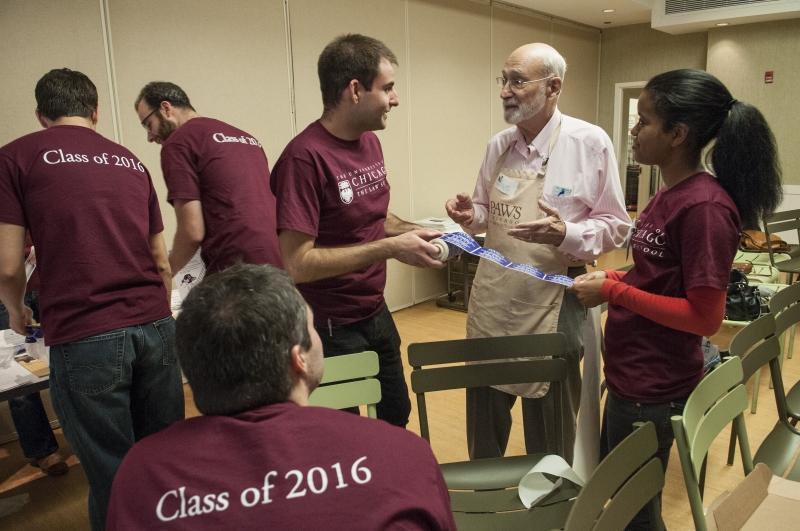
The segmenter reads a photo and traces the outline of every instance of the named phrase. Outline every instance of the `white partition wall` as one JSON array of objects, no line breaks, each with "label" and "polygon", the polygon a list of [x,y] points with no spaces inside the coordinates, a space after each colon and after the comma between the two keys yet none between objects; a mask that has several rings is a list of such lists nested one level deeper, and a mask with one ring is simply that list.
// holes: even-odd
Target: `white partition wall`
[{"label": "white partition wall", "polygon": [[[398,56],[397,87],[401,105],[390,113],[387,130],[380,132],[392,189],[391,210],[407,220],[444,214],[443,202],[460,190],[471,192],[487,141],[493,133],[505,128],[498,90],[494,82],[508,53],[521,44],[540,40],[557,46],[571,65],[561,103],[563,111],[591,121],[595,119],[600,31],[486,1],[462,0],[233,0],[223,3],[208,0],[160,2],[155,0],[72,0],[66,3],[43,0],[6,0],[0,3],[0,62],[4,76],[4,104],[0,109],[0,145],[36,129],[33,90],[36,82],[48,69],[65,66],[85,72],[99,88],[100,133],[129,147],[149,168],[161,200],[167,238],[170,242],[176,224],[160,171],[158,145],[148,144],[132,104],[145,82],[167,79],[184,87],[199,113],[230,122],[261,139],[271,165],[294,134],[320,116],[322,108],[316,69],[317,57],[326,43],[340,34],[357,31],[383,40]],[[390,308],[398,309],[445,292],[445,271],[422,271],[390,260],[386,296]],[[7,419],[0,418],[0,438],[12,431]]]},{"label": "white partition wall", "polygon": [[174,82],[183,88],[200,114],[228,122],[252,134],[263,144],[270,163],[274,163],[280,151],[292,136],[292,112],[290,94],[287,42],[283,3],[279,0],[260,1],[232,0],[224,3],[183,1],[177,2],[108,0],[108,5],[123,143],[141,158],[151,172],[159,195],[169,245],[175,225],[173,209],[166,201],[166,190],[160,170],[160,146],[149,143],[132,104],[146,82],[157,80]]}]

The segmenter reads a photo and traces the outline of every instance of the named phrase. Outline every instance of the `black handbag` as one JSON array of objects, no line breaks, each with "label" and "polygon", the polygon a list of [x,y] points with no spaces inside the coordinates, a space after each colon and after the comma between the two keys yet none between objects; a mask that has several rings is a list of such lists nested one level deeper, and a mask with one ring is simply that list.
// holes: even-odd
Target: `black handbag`
[{"label": "black handbag", "polygon": [[741,321],[752,321],[759,317],[761,313],[761,301],[759,292],[757,286],[749,286],[747,278],[744,273],[735,269],[730,272],[729,282],[727,289],[725,316],[726,320]]}]

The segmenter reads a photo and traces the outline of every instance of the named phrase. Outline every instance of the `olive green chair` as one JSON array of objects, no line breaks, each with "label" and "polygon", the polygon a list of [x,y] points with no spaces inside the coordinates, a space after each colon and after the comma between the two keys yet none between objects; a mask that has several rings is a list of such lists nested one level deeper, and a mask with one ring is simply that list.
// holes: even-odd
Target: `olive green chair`
[{"label": "olive green chair", "polygon": [[[769,241],[771,235],[789,232],[800,241],[800,208],[788,211],[776,212],[771,215],[764,218],[764,231],[766,235],[766,241]],[[794,275],[800,273],[800,245],[790,245],[790,249],[788,253],[781,253],[773,252],[771,246],[768,250],[769,256],[773,267],[779,271],[787,274],[787,284],[792,284]],[[788,255],[789,259],[782,259]]]},{"label": "olive green chair", "polygon": [[[800,431],[790,424],[780,364],[781,346],[777,335],[775,319],[771,313],[763,315],[740,330],[732,339],[729,349],[731,354],[740,358],[743,370],[743,384],[747,381],[754,372],[765,365],[769,367],[778,414],[776,424],[760,445],[753,458],[754,463],[763,462],[777,475],[796,481],[800,481],[800,466],[796,462],[796,457],[800,450]],[[729,453],[729,462],[731,462],[731,453]]]},{"label": "olive green chair", "polygon": [[[791,358],[791,352],[793,345],[796,325],[800,320],[800,282],[776,292],[769,301],[769,308],[775,323],[775,334],[778,338],[781,352],[785,352],[787,358]],[[800,384],[796,384],[786,395],[786,409],[791,424],[795,425],[800,417]],[[753,401],[754,405],[759,392],[761,368],[757,368],[755,372],[756,376],[753,391]],[[728,455],[728,464],[732,466],[735,452],[735,436],[731,433]],[[778,359],[782,362],[783,354]],[[756,413],[755,409],[751,409],[752,413]]]},{"label": "olive green chair", "polygon": [[372,350],[358,353],[331,357],[324,360],[324,376],[319,386],[309,397],[309,405],[341,409],[366,405],[368,417],[377,418],[376,406],[381,400],[380,382],[375,378],[379,370],[378,354]]},{"label": "olive green chair", "polygon": [[[775,320],[776,335],[780,338],[787,358],[791,359],[795,336],[796,326],[800,321],[800,283],[795,283],[782,290],[776,292],[769,301],[770,312]],[[787,411],[794,425],[800,419],[800,382],[797,382],[786,395]]]},{"label": "olive green chair", "polygon": [[[565,531],[618,531],[623,529],[644,506],[664,488],[664,474],[661,462],[656,455],[658,444],[655,428],[651,421],[641,425],[609,453],[598,466],[575,500],[564,528]],[[653,514],[650,521],[657,521],[657,516]]]},{"label": "olive green chair", "polygon": [[[411,344],[408,348],[408,359],[412,368],[411,385],[417,399],[421,436],[430,441],[426,393],[487,386],[545,381],[552,382],[549,392],[561,397],[561,389],[567,375],[567,363],[563,358],[566,346],[565,337],[560,333],[481,338]],[[469,461],[442,464],[441,469],[450,492],[452,509],[459,530],[478,529],[548,529],[563,527],[571,506],[569,500],[577,495],[578,488],[561,488],[531,510],[527,510],[519,499],[517,489],[520,479],[542,458],[543,454],[478,459]],[[559,431],[562,405],[560,400],[556,402],[554,423]],[[510,358],[531,358],[523,361],[506,361]],[[469,362],[488,362],[479,364]]]},{"label": "olive green chair", "polygon": [[703,509],[702,492],[700,477],[708,451],[713,441],[731,422],[740,444],[744,471],[746,475],[752,471],[753,465],[743,415],[748,401],[741,359],[737,357],[732,357],[710,372],[698,385],[687,400],[682,416],[673,416],[671,420],[674,432],[693,519],[697,531],[706,531],[707,527]]}]

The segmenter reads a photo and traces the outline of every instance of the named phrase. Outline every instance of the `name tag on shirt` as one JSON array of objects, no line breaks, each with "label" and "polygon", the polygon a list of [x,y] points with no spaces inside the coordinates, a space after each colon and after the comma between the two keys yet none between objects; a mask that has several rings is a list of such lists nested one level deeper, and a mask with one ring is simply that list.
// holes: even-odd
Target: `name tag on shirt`
[{"label": "name tag on shirt", "polygon": [[570,197],[572,194],[572,189],[559,186],[553,186],[553,197],[557,198],[566,197]]},{"label": "name tag on shirt", "polygon": [[495,188],[500,192],[505,195],[513,195],[517,190],[519,184],[516,180],[509,177],[501,173],[498,177],[495,182]]}]

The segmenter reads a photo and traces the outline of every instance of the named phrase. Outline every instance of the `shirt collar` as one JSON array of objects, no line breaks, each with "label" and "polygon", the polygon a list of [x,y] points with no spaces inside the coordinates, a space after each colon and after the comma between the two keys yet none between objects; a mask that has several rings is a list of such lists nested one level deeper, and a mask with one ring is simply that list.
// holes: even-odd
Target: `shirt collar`
[{"label": "shirt collar", "polygon": [[527,145],[525,139],[521,131],[517,127],[516,132],[517,149],[522,153],[529,155],[535,152],[544,157],[547,152],[553,131],[561,121],[562,116],[557,107],[550,119],[536,137]]}]

